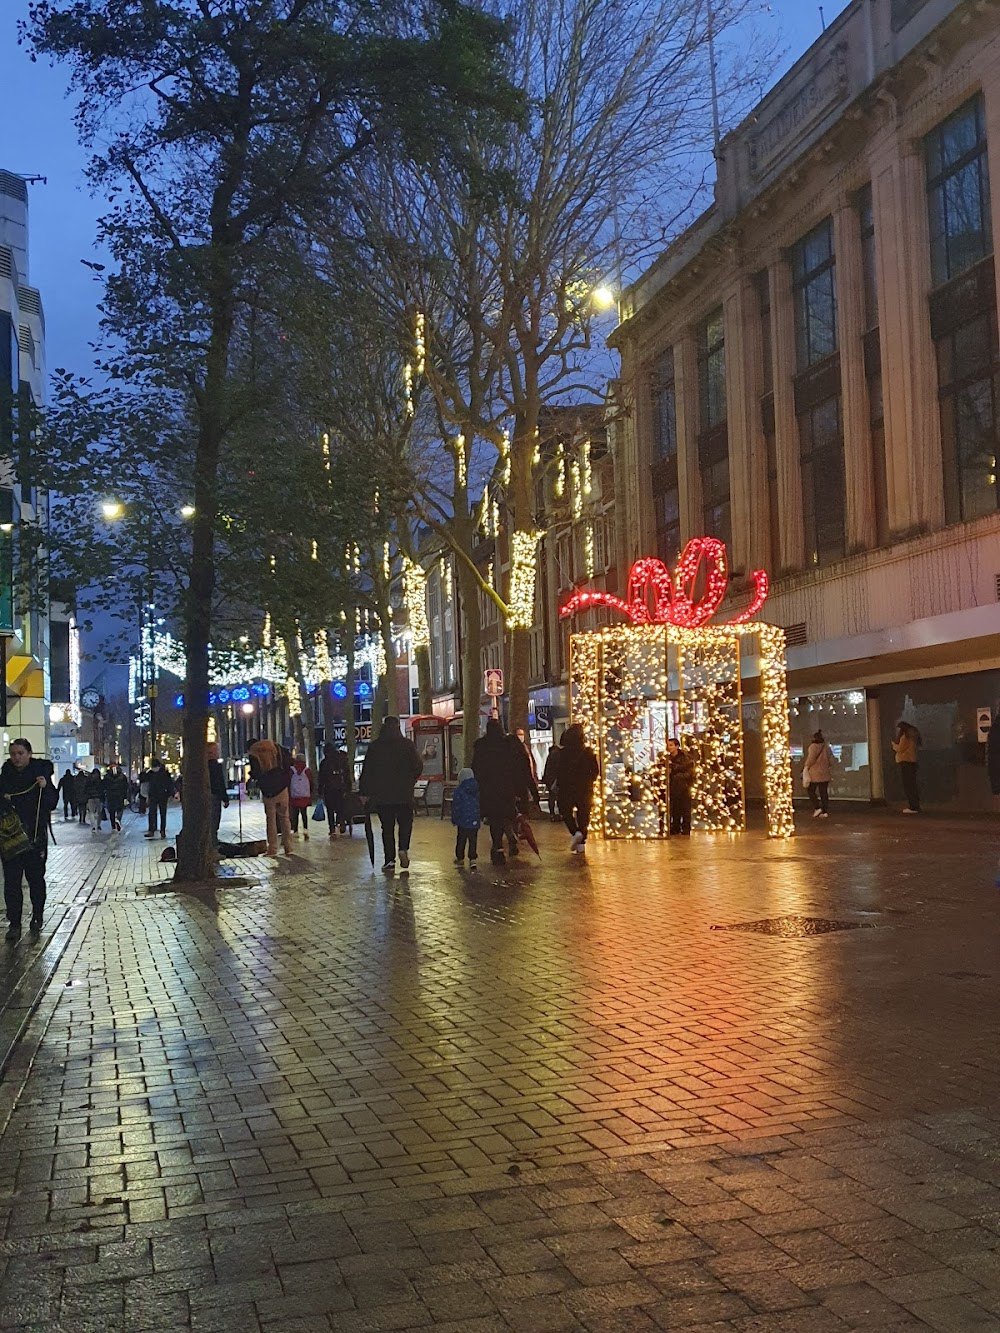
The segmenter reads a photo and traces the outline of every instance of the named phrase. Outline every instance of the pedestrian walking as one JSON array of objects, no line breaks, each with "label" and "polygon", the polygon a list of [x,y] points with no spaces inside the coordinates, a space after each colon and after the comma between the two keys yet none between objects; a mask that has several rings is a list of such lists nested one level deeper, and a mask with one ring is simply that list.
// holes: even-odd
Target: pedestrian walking
[{"label": "pedestrian walking", "polygon": [[148,777],[148,830],[143,836],[150,839],[157,836],[157,828],[162,839],[166,837],[167,810],[169,802],[175,791],[175,785],[173,777],[160,759],[152,759]]},{"label": "pedestrian walking", "polygon": [[562,738],[562,756],[559,781],[559,810],[571,838],[570,851],[583,854],[589,827],[594,783],[599,773],[599,764],[593,749],[586,745],[582,725],[578,723],[568,727]]},{"label": "pedestrian walking", "polygon": [[64,815],[64,823],[72,814],[75,818],[77,811],[75,789],[75,776],[68,767],[61,778],[57,788],[57,792],[63,803]]},{"label": "pedestrian walking", "polygon": [[921,809],[917,771],[918,767],[918,752],[922,742],[921,734],[916,727],[901,719],[897,725],[896,735],[892,745],[907,805],[903,814],[918,814]]},{"label": "pedestrian walking", "polygon": [[542,783],[546,787],[550,821],[555,822],[561,821],[557,810],[558,780],[562,753],[560,745],[554,743],[550,746],[543,769]]},{"label": "pedestrian walking", "polygon": [[304,841],[309,841],[308,821],[313,797],[313,777],[304,757],[297,754],[293,761],[289,785],[289,800],[292,832],[297,834],[301,822]]},{"label": "pedestrian walking", "polygon": [[217,742],[209,742],[207,746],[207,756],[212,818],[212,827],[213,843],[217,844],[223,809],[229,806],[228,790],[224,768],[220,758],[219,746]]},{"label": "pedestrian walking", "polygon": [[291,770],[290,757],[284,747],[266,738],[250,742],[248,749],[251,774],[260,789],[264,804],[266,823],[266,855],[277,855],[277,844],[279,833],[285,855],[292,855],[290,831],[288,790]]},{"label": "pedestrian walking", "polygon": [[88,775],[85,770],[78,769],[74,776],[73,783],[76,809],[80,823],[85,825],[87,817],[87,801],[86,790]]},{"label": "pedestrian walking", "polygon": [[348,832],[348,798],[352,785],[347,753],[331,744],[326,750],[318,772],[318,785],[320,794],[325,806],[330,838]]},{"label": "pedestrian walking", "polygon": [[479,788],[481,813],[489,828],[491,837],[491,860],[494,865],[506,864],[503,841],[506,834],[509,854],[517,855],[517,842],[514,826],[517,816],[517,799],[524,792],[526,762],[523,758],[523,748],[516,738],[505,735],[499,720],[492,718],[487,722],[485,734],[474,743],[471,767]]},{"label": "pedestrian walking", "polygon": [[99,767],[95,765],[87,775],[85,791],[86,803],[86,819],[93,835],[100,830],[105,798],[105,790],[103,777]]},{"label": "pedestrian walking", "polygon": [[833,753],[821,730],[814,733],[806,754],[803,770],[803,782],[807,789],[812,806],[814,818],[828,818],[829,796],[829,787],[832,779],[834,758]]},{"label": "pedestrian walking", "polygon": [[538,776],[537,765],[531,748],[530,743],[525,731],[523,727],[517,727],[513,735],[523,748],[527,757],[530,769],[532,781],[537,789],[538,781]]},{"label": "pedestrian walking", "polygon": [[401,867],[407,869],[410,863],[409,851],[413,824],[413,788],[423,769],[423,762],[413,742],[402,735],[398,718],[390,716],[384,719],[377,739],[371,743],[365,756],[359,786],[360,794],[377,813],[381,824],[384,856],[383,870],[389,872],[395,870],[396,850],[396,831],[398,827],[399,856]]},{"label": "pedestrian walking", "polygon": [[108,767],[104,781],[104,796],[112,831],[121,831],[121,820],[129,796],[129,780],[119,764],[113,763]]},{"label": "pedestrian walking", "polygon": [[45,874],[51,813],[58,804],[58,792],[52,781],[53,766],[50,760],[33,757],[31,744],[25,738],[17,738],[10,744],[9,757],[0,769],[0,795],[7,800],[17,816],[30,844],[22,853],[3,862],[4,896],[8,923],[7,942],[16,943],[22,933],[23,881],[27,878],[31,907],[30,930],[34,933],[41,929],[46,898]]},{"label": "pedestrian walking", "polygon": [[455,864],[462,867],[467,853],[470,868],[476,868],[478,853],[478,831],[481,821],[479,789],[473,769],[466,767],[459,771],[458,784],[452,796],[451,813],[452,824],[457,828],[455,858]]}]

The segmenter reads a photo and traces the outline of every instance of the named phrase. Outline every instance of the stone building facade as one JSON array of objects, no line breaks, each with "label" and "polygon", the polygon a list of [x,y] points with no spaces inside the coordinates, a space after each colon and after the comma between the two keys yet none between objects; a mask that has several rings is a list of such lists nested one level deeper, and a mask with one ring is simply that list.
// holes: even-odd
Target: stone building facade
[{"label": "stone building facade", "polygon": [[[794,748],[820,725],[840,758],[836,792],[864,799],[898,796],[889,739],[902,716],[921,728],[924,795],[933,803],[967,810],[993,806],[983,769],[982,712],[1000,700],[1000,447],[1000,356],[993,237],[1000,233],[1000,6],[990,0],[855,0],[720,148],[715,203],[622,297],[621,323],[613,339],[623,359],[615,431],[619,568],[653,552],[670,562],[690,535],[717,534],[729,543],[734,601],[752,569],[768,568],[774,584],[764,617],[787,628]],[[746,696],[747,725],[753,726],[752,682]]]}]

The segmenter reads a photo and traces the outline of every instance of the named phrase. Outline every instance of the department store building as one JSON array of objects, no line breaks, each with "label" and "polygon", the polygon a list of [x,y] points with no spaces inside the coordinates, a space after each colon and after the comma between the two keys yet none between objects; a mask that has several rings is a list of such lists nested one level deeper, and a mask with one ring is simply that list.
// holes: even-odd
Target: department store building
[{"label": "department store building", "polygon": [[[982,711],[1000,701],[1000,448],[1000,354],[993,238],[1000,229],[1000,5],[991,0],[855,0],[720,148],[715,202],[622,297],[621,324],[613,339],[622,355],[622,400],[614,433],[620,570],[642,554],[656,553],[670,563],[690,535],[718,535],[730,545],[732,603],[740,603],[751,570],[767,568],[774,583],[763,617],[786,628],[794,752],[820,726],[840,759],[835,794],[862,799],[899,799],[890,741],[900,717],[915,722],[922,734],[921,774],[926,803],[960,810],[994,808],[984,770]],[[752,739],[755,710],[752,662],[748,662],[744,707]]]}]

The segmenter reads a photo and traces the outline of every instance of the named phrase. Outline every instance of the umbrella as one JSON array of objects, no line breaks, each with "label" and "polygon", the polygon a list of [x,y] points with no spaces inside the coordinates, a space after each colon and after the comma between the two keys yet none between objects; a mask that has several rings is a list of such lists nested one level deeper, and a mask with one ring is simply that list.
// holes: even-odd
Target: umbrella
[{"label": "umbrella", "polygon": [[366,805],[364,817],[364,825],[366,838],[371,864],[374,869],[375,863],[375,854],[374,835],[372,827],[370,812]]},{"label": "umbrella", "polygon": [[530,822],[526,814],[522,812],[518,814],[516,822],[516,831],[518,838],[524,840],[540,859],[540,851]]}]

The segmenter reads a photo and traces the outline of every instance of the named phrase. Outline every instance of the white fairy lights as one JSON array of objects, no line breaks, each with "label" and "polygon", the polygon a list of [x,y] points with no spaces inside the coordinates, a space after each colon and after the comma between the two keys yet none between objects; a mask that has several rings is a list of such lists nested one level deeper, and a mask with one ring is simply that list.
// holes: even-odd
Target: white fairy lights
[{"label": "white fairy lights", "polygon": [[534,622],[534,608],[538,534],[533,531],[515,530],[511,536],[511,557],[506,619],[508,626],[512,629],[522,628],[530,629]]},{"label": "white fairy lights", "polygon": [[426,574],[422,566],[407,557],[403,557],[403,579],[404,601],[407,609],[409,625],[415,647],[427,647],[430,642],[426,603]]}]

